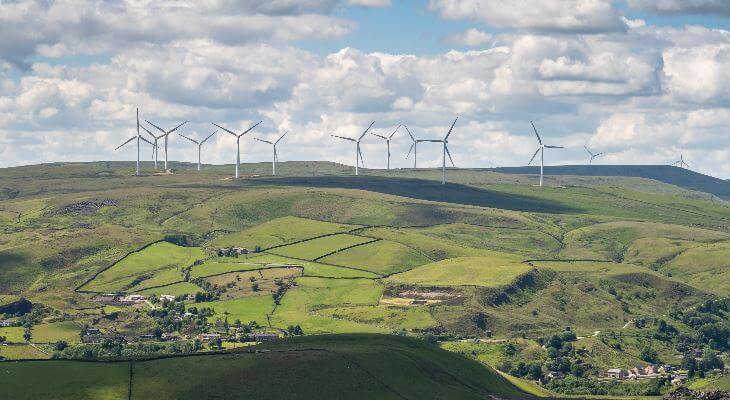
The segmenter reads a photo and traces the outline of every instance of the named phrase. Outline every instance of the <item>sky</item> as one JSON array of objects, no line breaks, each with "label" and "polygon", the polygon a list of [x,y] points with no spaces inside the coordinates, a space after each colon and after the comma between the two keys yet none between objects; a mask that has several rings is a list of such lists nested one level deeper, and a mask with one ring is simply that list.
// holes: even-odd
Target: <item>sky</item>
[{"label": "sky", "polygon": [[[63,161],[132,160],[137,156],[133,145],[114,149],[136,133],[135,108],[143,119],[167,129],[189,120],[179,132],[191,138],[204,138],[214,131],[213,122],[238,132],[260,120],[264,121],[242,140],[242,162],[270,161],[271,148],[253,138],[273,139],[288,130],[278,149],[280,160],[327,160],[354,165],[354,146],[330,135],[357,136],[374,120],[373,132],[387,136],[403,123],[417,138],[442,139],[455,117],[460,117],[448,142],[456,167],[526,166],[538,144],[529,121],[534,121],[545,143],[566,148],[546,150],[545,165],[586,164],[589,158],[585,148],[605,154],[593,162],[604,164],[671,164],[682,156],[694,171],[730,179],[730,0],[317,0],[256,0],[24,1],[0,0],[0,167]],[[235,163],[235,137],[219,130],[203,147],[203,163]],[[362,147],[366,167],[383,168],[386,163],[386,144],[374,135],[365,136]],[[403,127],[393,135],[391,166],[410,167],[413,159],[405,159],[411,143]],[[197,150],[191,142],[172,134],[168,151],[171,160],[196,162]],[[419,167],[436,167],[442,162],[439,144],[418,145]],[[142,158],[149,161],[152,147],[145,145]]]}]

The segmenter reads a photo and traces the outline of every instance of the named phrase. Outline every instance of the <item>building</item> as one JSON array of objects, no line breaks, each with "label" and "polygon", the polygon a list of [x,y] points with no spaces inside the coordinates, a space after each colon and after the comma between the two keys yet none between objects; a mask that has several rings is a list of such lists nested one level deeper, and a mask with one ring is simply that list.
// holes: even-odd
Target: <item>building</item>
[{"label": "building", "polygon": [[107,293],[96,296],[96,300],[102,303],[107,305],[124,306],[131,305],[144,302],[147,300],[145,296],[136,294],[125,295],[121,294],[113,293]]},{"label": "building", "polygon": [[278,334],[274,333],[258,333],[253,335],[255,342],[273,341],[277,340],[279,338]]},{"label": "building", "polygon": [[0,320],[0,327],[11,327],[16,325],[18,323],[14,320],[13,320],[7,319],[9,320]]},{"label": "building", "polygon": [[181,340],[179,336],[177,334],[171,333],[167,333],[167,332],[162,334],[161,339],[164,341],[177,341]]},{"label": "building", "polygon": [[202,333],[198,335],[198,338],[203,341],[207,341],[216,340],[221,338],[221,335],[216,333]]},{"label": "building", "polygon": [[545,380],[549,381],[555,379],[564,379],[565,375],[562,372],[558,371],[548,371],[545,375],[544,374]]},{"label": "building", "polygon": [[645,369],[643,366],[635,366],[635,367],[629,370],[629,375],[632,376],[637,377],[646,374]]},{"label": "building", "polygon": [[664,365],[659,366],[658,371],[660,373],[669,373],[674,371],[675,369],[676,368],[672,366],[667,364],[662,364]]},{"label": "building", "polygon": [[651,364],[650,364],[645,367],[644,368],[644,374],[647,375],[654,375],[659,374],[659,367],[655,365]]},{"label": "building", "polygon": [[177,296],[164,294],[159,296],[160,301],[166,301],[171,302],[175,301],[176,297]]},{"label": "building", "polygon": [[628,376],[628,372],[622,369],[615,368],[613,369],[608,369],[605,375],[609,378],[621,380],[626,379]]}]

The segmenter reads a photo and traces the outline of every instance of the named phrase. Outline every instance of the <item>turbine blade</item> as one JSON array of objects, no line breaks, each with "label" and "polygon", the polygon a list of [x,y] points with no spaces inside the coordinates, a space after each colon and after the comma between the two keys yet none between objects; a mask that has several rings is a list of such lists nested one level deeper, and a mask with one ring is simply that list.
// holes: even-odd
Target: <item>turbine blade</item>
[{"label": "turbine blade", "polygon": [[411,146],[405,158],[408,159],[410,155],[414,148],[415,144],[415,141]]},{"label": "turbine blade", "polygon": [[360,157],[360,161],[363,168],[365,167],[364,159],[360,148],[359,145],[357,150]]},{"label": "turbine blade", "polygon": [[154,147],[155,145],[153,143],[141,136],[140,135],[140,139],[145,142],[153,146]]},{"label": "turbine blade", "polygon": [[333,137],[342,139],[347,140],[352,142],[356,142],[356,140],[351,138],[339,136],[337,135],[330,135]]},{"label": "turbine blade", "polygon": [[374,125],[375,121],[372,121],[371,123],[365,131],[360,136],[358,141],[362,139],[367,133],[371,128]]},{"label": "turbine blade", "polygon": [[161,128],[153,123],[147,120],[144,121],[146,122],[162,132],[164,134],[168,133],[166,132]]},{"label": "turbine blade", "polygon": [[211,123],[215,126],[233,135],[234,136],[238,137],[238,135],[234,132],[219,125],[214,123]]},{"label": "turbine blade", "polygon": [[370,133],[375,136],[376,136],[385,140],[389,139],[388,138],[382,135],[374,133]]},{"label": "turbine blade", "polygon": [[593,157],[597,157],[603,155],[604,153],[605,152],[601,152],[599,153],[598,153],[594,155],[593,156]]},{"label": "turbine blade", "polygon": [[457,116],[453,123],[452,124],[449,130],[444,139],[444,141],[446,141],[452,132],[455,125],[459,117]]},{"label": "turbine blade", "polygon": [[452,166],[455,166],[453,159],[447,146],[445,146],[445,149],[448,156],[451,162]]},{"label": "turbine blade", "polygon": [[204,143],[214,135],[217,133],[217,130],[216,130],[203,140],[200,143],[201,146]]},{"label": "turbine blade", "polygon": [[136,135],[126,141],[122,144],[115,148],[115,151],[132,141],[138,137]]},{"label": "turbine blade", "polygon": [[542,145],[543,144],[539,135],[537,131],[533,121],[530,121],[531,124],[533,128],[535,134],[537,138],[540,145]]},{"label": "turbine blade", "polygon": [[199,144],[199,142],[182,134],[178,132],[178,135],[181,136],[186,139],[196,144]]},{"label": "turbine blade", "polygon": [[390,139],[392,138],[402,125],[403,124],[399,124],[396,128],[388,137]]},{"label": "turbine blade", "polygon": [[415,143],[416,141],[416,140],[406,125],[404,125],[405,128],[408,134]]},{"label": "turbine blade", "polygon": [[588,149],[586,145],[583,146],[585,150],[590,154],[588,155],[594,156],[592,152]]},{"label": "turbine blade", "polygon": [[532,157],[528,163],[528,165],[530,165],[538,153],[541,149],[542,148],[538,148],[535,152]]},{"label": "turbine blade", "polygon": [[565,148],[562,146],[554,146],[546,145],[543,147],[550,148]]},{"label": "turbine blade", "polygon": [[265,140],[258,138],[254,137],[253,139],[261,142],[267,143],[273,145],[273,143],[267,140]]},{"label": "turbine blade", "polygon": [[281,140],[287,135],[288,131],[285,131],[274,143],[275,144],[279,144],[277,143]]},{"label": "turbine blade", "polygon": [[180,124],[171,130],[165,133],[169,134],[175,131],[179,128],[187,123],[189,121],[184,121],[184,122]]},{"label": "turbine blade", "polygon": [[261,121],[260,121],[253,125],[241,134],[240,136],[242,136],[246,134],[252,130],[257,126],[263,122]]},{"label": "turbine blade", "polygon": [[153,134],[148,129],[142,125],[140,125],[141,130],[142,129],[151,136],[155,139],[157,139],[157,137]]}]

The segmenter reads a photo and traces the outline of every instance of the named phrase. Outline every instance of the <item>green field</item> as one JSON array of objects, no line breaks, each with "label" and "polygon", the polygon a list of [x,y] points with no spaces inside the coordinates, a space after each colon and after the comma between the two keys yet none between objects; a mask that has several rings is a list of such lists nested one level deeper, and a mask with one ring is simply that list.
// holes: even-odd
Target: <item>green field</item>
[{"label": "green field", "polygon": [[146,295],[171,295],[175,296],[186,295],[193,295],[203,290],[198,286],[189,282],[181,282],[161,287],[143,290],[138,292],[139,294]]},{"label": "green field", "polygon": [[420,306],[406,307],[378,306],[354,306],[352,307],[341,307],[327,308],[318,312],[318,314],[338,319],[342,319],[396,329],[415,330],[421,330],[437,326],[438,324],[431,315],[427,307]]},{"label": "green field", "polygon": [[[101,292],[112,292],[128,290],[142,290],[149,287],[177,282],[182,280],[182,268],[192,265],[195,260],[206,258],[205,254],[200,248],[190,247],[183,247],[164,242],[160,242],[151,245],[138,252],[130,254],[103,272],[82,288],[83,290]],[[147,279],[141,280],[138,284],[132,285],[136,279],[146,274],[152,275]]]},{"label": "green field", "polygon": [[315,260],[319,258],[342,249],[372,241],[373,239],[346,234],[338,234],[305,241],[290,245],[268,250],[273,254],[300,259],[309,260]]},{"label": "green field", "polygon": [[461,257],[440,261],[422,266],[403,273],[393,275],[387,279],[388,282],[428,286],[477,286],[496,287],[510,284],[519,276],[531,270],[530,266],[520,263],[518,258],[504,254],[495,254],[491,257]]},{"label": "green field", "polygon": [[5,336],[7,341],[15,343],[21,343],[26,341],[23,338],[24,328],[19,326],[14,326],[12,327],[0,327],[0,336]]},{"label": "green field", "polygon": [[271,351],[255,353],[240,351],[224,354],[134,362],[131,375],[129,362],[105,363],[58,361],[23,363],[5,363],[0,366],[0,386],[9,398],[21,400],[44,398],[60,400],[73,399],[173,399],[188,398],[211,399],[281,399],[337,399],[345,392],[350,399],[400,399],[407,398],[476,400],[492,395],[505,399],[525,399],[529,397],[491,369],[453,353],[407,338],[372,335],[346,335],[304,338],[257,347]]},{"label": "green field", "polygon": [[661,271],[665,273],[670,273],[675,277],[691,284],[697,287],[712,291],[725,296],[730,295],[730,260],[730,242],[723,242],[703,245],[691,248],[678,255],[662,267]]},{"label": "green field", "polygon": [[62,321],[64,322],[47,323],[35,325],[32,330],[32,341],[35,343],[49,343],[61,340],[71,343],[80,341],[80,334],[82,327],[80,324],[74,321]]},{"label": "green field", "polygon": [[238,319],[245,323],[252,321],[256,321],[261,325],[266,325],[267,320],[266,315],[272,312],[274,305],[273,298],[269,295],[262,295],[258,296],[251,296],[230,300],[195,303],[191,305],[198,308],[205,307],[212,308],[215,312],[214,316],[210,318],[212,323],[219,319],[224,321],[227,319],[231,323]]},{"label": "green field", "polygon": [[349,231],[357,226],[332,223],[290,216],[272,220],[245,230],[220,236],[213,240],[209,245],[217,248],[226,247],[241,247],[253,250],[257,247],[264,249],[275,246],[279,246],[323,235]]},{"label": "green field", "polygon": [[382,240],[351,248],[320,259],[323,262],[332,264],[364,269],[378,274],[385,275],[405,271],[417,266],[429,263],[431,260],[421,253],[396,242]]}]

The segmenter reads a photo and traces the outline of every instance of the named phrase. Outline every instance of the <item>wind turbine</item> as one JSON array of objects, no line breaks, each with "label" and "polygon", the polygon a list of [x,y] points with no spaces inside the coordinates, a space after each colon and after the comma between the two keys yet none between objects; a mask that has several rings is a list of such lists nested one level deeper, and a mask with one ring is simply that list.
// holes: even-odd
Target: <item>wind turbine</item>
[{"label": "wind turbine", "polygon": [[152,137],[154,141],[152,157],[154,161],[154,169],[157,170],[158,166],[158,150],[159,148],[158,143],[159,139],[163,138],[165,135],[156,136],[149,130],[145,127],[143,126],[139,126]]},{"label": "wind turbine", "polygon": [[387,147],[387,168],[389,171],[390,167],[390,160],[391,156],[390,147],[390,142],[392,138],[398,130],[399,129],[401,125],[398,125],[394,131],[388,136],[387,137],[385,136],[374,133],[372,133],[373,135],[378,137],[386,141]]},{"label": "wind turbine", "polygon": [[443,148],[442,171],[442,184],[445,184],[445,177],[446,159],[447,154],[453,166],[454,164],[452,157],[449,150],[447,146],[448,142],[448,138],[452,132],[455,125],[458,119],[458,116],[452,124],[446,135],[443,139],[438,140],[434,139],[426,140],[420,140],[418,141],[425,142],[442,143]]},{"label": "wind turbine", "polygon": [[237,141],[237,157],[235,171],[235,179],[239,179],[240,159],[240,139],[246,134],[252,130],[257,126],[263,122],[259,121],[246,130],[239,134],[225,128],[217,124],[213,123],[215,126],[227,132],[236,137]]},{"label": "wind turbine", "polygon": [[414,169],[418,168],[417,167],[417,145],[419,142],[423,142],[425,140],[420,140],[415,138],[410,131],[406,125],[404,125],[405,128],[413,143],[410,148],[408,153],[405,158],[408,159],[412,151],[414,155]]},{"label": "wind turbine", "polygon": [[364,132],[360,135],[358,139],[354,139],[352,138],[335,135],[331,135],[331,136],[356,143],[356,152],[355,175],[359,175],[359,165],[361,161],[364,168],[364,162],[360,148],[360,143],[363,138],[367,133],[376,121],[373,121]]},{"label": "wind turbine", "polygon": [[533,121],[530,121],[534,131],[539,143],[539,147],[538,148],[528,163],[529,166],[540,151],[541,156],[540,171],[540,177],[539,186],[542,187],[543,185],[543,180],[544,158],[544,148],[565,148],[561,146],[544,145],[537,131]]},{"label": "wind turbine", "polygon": [[180,124],[174,128],[168,131],[163,130],[163,129],[151,122],[145,119],[146,122],[154,127],[163,133],[160,137],[164,137],[165,160],[165,170],[168,171],[168,144],[169,134],[175,131],[183,125],[187,123],[187,121]]},{"label": "wind turbine", "polygon": [[276,175],[276,166],[278,162],[278,158],[277,147],[276,147],[280,140],[282,140],[284,137],[288,132],[289,131],[285,131],[277,140],[273,142],[266,140],[254,137],[254,140],[270,144],[273,148],[272,171],[272,175]]},{"label": "wind turbine", "polygon": [[137,153],[136,168],[135,175],[138,176],[140,175],[140,140],[154,146],[151,142],[143,138],[140,134],[139,128],[140,128],[138,107],[136,111],[137,119],[136,117],[137,123],[137,134],[126,141],[122,144],[115,148],[115,151],[119,149],[137,138]]},{"label": "wind turbine", "polygon": [[585,150],[587,151],[590,156],[589,164],[592,164],[592,161],[596,158],[602,155],[604,155],[604,152],[597,153],[595,154],[590,151],[587,147],[588,146],[584,145]]},{"label": "wind turbine", "polygon": [[178,132],[178,136],[179,135],[197,145],[198,153],[198,160],[197,171],[200,172],[201,168],[201,149],[202,145],[216,133],[217,133],[217,129],[204,139],[200,141],[193,139],[182,134]]},{"label": "wind turbine", "polygon": [[684,154],[680,153],[680,159],[672,164],[673,166],[675,165],[680,167],[681,168],[685,168],[689,169],[691,167],[684,161],[683,156],[683,155]]}]

